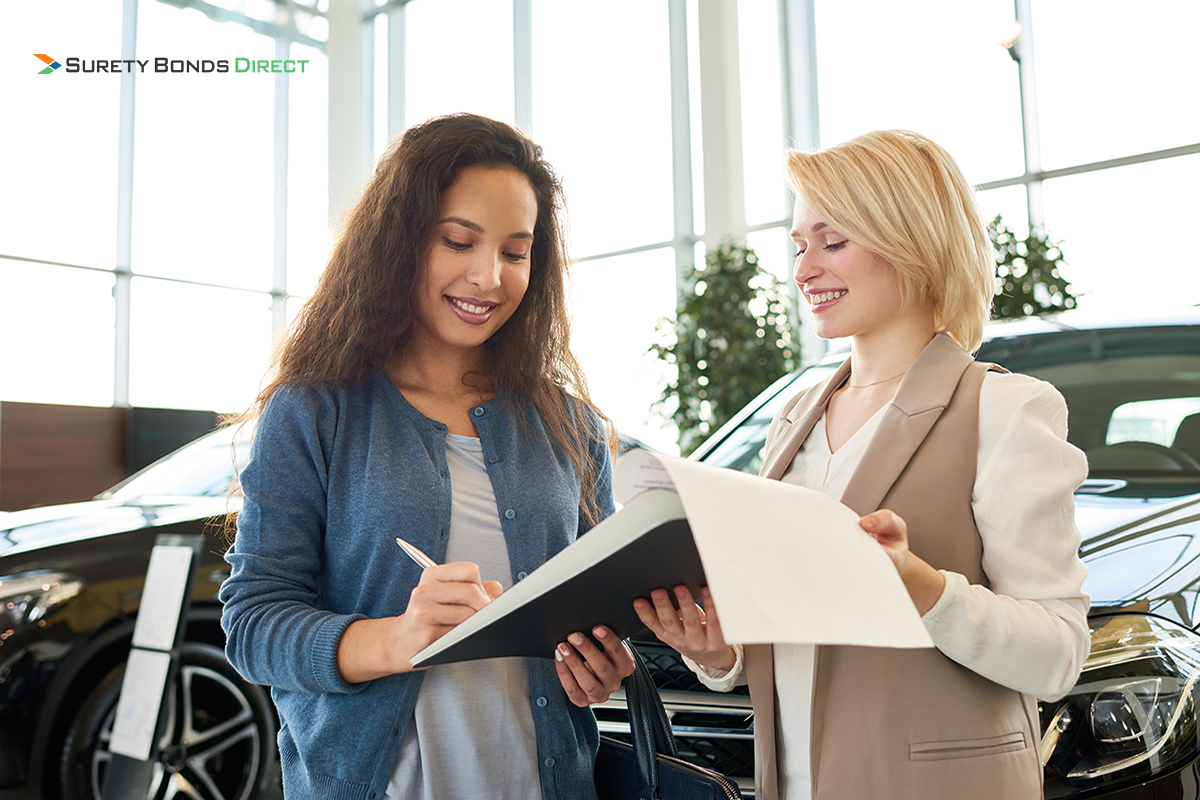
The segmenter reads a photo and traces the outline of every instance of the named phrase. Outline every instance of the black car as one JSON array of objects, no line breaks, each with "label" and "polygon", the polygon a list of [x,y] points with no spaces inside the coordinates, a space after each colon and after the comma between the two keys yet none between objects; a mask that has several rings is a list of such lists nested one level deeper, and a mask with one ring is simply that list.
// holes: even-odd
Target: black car
[{"label": "black car", "polygon": [[228,573],[223,557],[223,523],[233,471],[232,430],[201,438],[89,502],[0,514],[0,798],[98,798],[111,756],[108,744],[151,549],[159,533],[200,534],[207,538],[192,588],[193,597],[174,695],[168,701],[172,737],[155,769],[154,796],[241,800],[263,796],[277,782],[274,708],[265,689],[243,681],[226,661],[216,591]]},{"label": "black car", "polygon": [[[1176,317],[1118,323],[1089,323],[1080,314],[992,326],[978,356],[1056,384],[1070,405],[1070,439],[1088,454],[1092,472],[1075,498],[1092,603],[1092,652],[1079,683],[1065,699],[1041,705],[1047,798],[1200,798],[1200,743],[1195,696],[1200,672],[1200,311]],[[195,580],[170,746],[158,770],[159,797],[250,798],[276,791],[275,719],[266,692],[241,680],[223,658],[216,590],[226,575],[221,527],[232,471],[230,431],[200,439],[90,502],[0,515],[0,798],[99,798],[120,681],[151,547],[158,533],[201,533],[207,537],[204,560]],[[684,758],[737,778],[748,797],[753,786],[752,719],[745,691],[719,695],[705,690],[669,649],[650,641],[634,641],[654,672]],[[757,471],[767,427],[778,407],[799,389],[829,375],[846,354],[837,353],[780,380],[707,441],[695,457],[720,466]],[[627,728],[619,697],[595,709],[603,731],[618,735]]]}]

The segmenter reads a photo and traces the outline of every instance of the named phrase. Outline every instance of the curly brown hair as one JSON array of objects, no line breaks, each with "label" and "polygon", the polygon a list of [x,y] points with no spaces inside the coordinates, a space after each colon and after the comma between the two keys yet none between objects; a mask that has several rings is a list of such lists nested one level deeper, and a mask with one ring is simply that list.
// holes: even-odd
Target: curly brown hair
[{"label": "curly brown hair", "polygon": [[[561,184],[537,144],[507,124],[469,113],[438,117],[409,128],[387,148],[357,203],[350,209],[315,291],[303,306],[273,354],[265,384],[248,410],[238,418],[243,424],[258,417],[275,391],[287,384],[350,386],[382,370],[391,358],[402,355],[416,320],[416,299],[443,194],[467,166],[494,166],[515,169],[529,180],[537,201],[528,290],[511,318],[485,343],[486,369],[495,387],[532,400],[554,442],[568,454],[581,478],[584,517],[594,524],[597,520],[594,490],[599,477],[588,447],[599,441],[612,448],[611,425],[590,400],[583,372],[570,350],[566,282],[569,262],[564,241],[564,201]],[[601,422],[600,430],[588,423],[590,409]]]}]

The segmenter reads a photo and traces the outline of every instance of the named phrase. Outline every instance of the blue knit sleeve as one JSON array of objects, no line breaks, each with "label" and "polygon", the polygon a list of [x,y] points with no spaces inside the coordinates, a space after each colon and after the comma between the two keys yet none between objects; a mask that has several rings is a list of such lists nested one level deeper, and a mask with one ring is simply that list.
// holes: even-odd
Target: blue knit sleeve
[{"label": "blue knit sleeve", "polygon": [[235,542],[226,555],[232,573],[221,587],[222,625],[226,634],[226,653],[231,663],[249,681],[286,690],[319,693],[349,693],[362,688],[342,681],[336,662],[337,647],[347,626],[363,615],[337,614],[320,608],[322,550],[326,521],[329,458],[337,421],[337,401],[334,393],[322,389],[287,386],[276,391],[256,423],[251,459],[240,475],[244,499]]}]

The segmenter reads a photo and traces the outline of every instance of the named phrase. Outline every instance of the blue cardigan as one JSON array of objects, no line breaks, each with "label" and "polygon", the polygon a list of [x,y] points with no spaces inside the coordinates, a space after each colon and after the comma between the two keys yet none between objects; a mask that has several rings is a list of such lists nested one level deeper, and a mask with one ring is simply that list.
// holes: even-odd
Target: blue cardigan
[{"label": "blue cardigan", "polygon": [[[287,800],[356,798],[375,800],[383,796],[423,679],[423,672],[394,675],[354,685],[341,680],[335,656],[342,632],[353,620],[401,615],[421,571],[393,541],[401,535],[440,563],[445,559],[451,509],[451,490],[445,452],[446,426],[421,415],[382,372],[350,388],[283,387],[274,394],[257,423],[251,459],[240,476],[244,498],[236,541],[226,557],[232,569],[220,592],[229,660],[248,681],[269,686],[280,717],[279,748]],[[580,482],[568,456],[550,442],[539,415],[529,401],[503,394],[472,409],[494,491],[516,583],[586,530],[578,504]],[[549,658],[529,660],[529,687],[544,798],[594,798],[593,766],[599,739],[593,713],[569,703]],[[613,512],[609,450],[599,441],[591,449],[601,477],[597,487],[601,517]]]}]

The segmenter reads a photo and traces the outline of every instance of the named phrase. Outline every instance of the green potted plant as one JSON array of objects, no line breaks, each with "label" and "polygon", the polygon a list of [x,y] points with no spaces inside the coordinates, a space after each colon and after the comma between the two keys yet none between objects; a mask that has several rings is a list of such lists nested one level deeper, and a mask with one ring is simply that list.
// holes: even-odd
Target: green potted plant
[{"label": "green potted plant", "polygon": [[989,225],[989,234],[996,253],[996,269],[997,291],[994,299],[992,319],[1017,319],[1063,311],[1077,307],[1077,296],[1072,290],[1070,283],[1059,273],[1059,268],[1064,262],[1060,244],[1044,235],[1031,232],[1026,238],[1020,240],[1005,224],[998,214]]},{"label": "green potted plant", "polygon": [[658,340],[649,350],[675,369],[674,374],[654,406],[677,424],[681,452],[686,455],[771,383],[799,365],[799,343],[794,335],[793,305],[780,279],[760,266],[754,250],[728,241],[708,253],[703,265],[685,270],[685,289],[674,318],[660,318],[657,327]]}]

